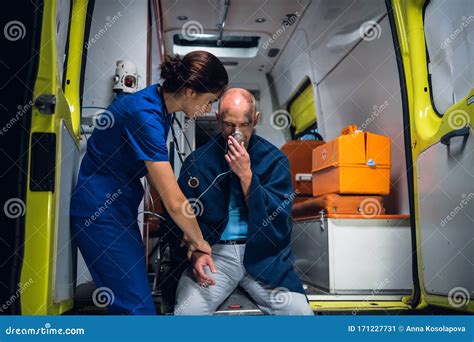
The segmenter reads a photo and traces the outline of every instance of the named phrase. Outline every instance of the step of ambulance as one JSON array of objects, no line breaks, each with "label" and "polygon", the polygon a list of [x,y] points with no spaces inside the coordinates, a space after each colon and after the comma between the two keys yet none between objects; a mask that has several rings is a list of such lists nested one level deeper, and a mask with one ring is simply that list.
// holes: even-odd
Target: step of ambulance
[{"label": "step of ambulance", "polygon": [[241,289],[242,288],[237,287],[231,295],[220,305],[215,314],[218,315],[263,315],[263,313],[258,307],[255,303],[246,292]]},{"label": "step of ambulance", "polygon": [[412,285],[412,261],[410,219],[408,215],[392,215],[382,214],[370,216],[343,214],[330,214],[322,218],[318,215],[303,219],[295,220],[292,233],[292,249],[295,256],[295,268],[304,283],[323,290],[332,295],[397,295],[401,296],[410,292]]},{"label": "step of ambulance", "polygon": [[[362,293],[357,293],[353,294],[349,293],[337,294],[332,294],[327,290],[318,287],[303,283],[303,287],[305,291],[307,297],[309,301],[318,302],[325,302],[358,301],[370,302],[370,305],[376,306],[378,302],[389,301],[399,301],[403,295],[399,293],[395,294],[379,293],[379,291],[374,291],[369,295]],[[318,310],[314,309],[316,311]]]},{"label": "step of ambulance", "polygon": [[[81,284],[76,287],[74,297],[74,307],[71,311],[65,314],[72,315],[107,315],[108,313],[107,308],[99,303],[99,306],[94,303],[93,296],[94,296],[94,292],[97,288],[97,287],[94,281],[89,281]],[[162,302],[161,293],[158,295],[153,295],[153,300],[158,314],[163,314],[161,307]],[[149,274],[149,279],[152,279],[153,274]]]},{"label": "step of ambulance", "polygon": [[74,297],[74,309],[66,314],[77,315],[108,315],[106,307],[99,307],[95,305],[92,299],[93,294],[97,287],[93,281],[88,281],[90,282],[83,283],[76,287]]},{"label": "step of ambulance", "polygon": [[324,213],[329,214],[357,214],[363,216],[372,216],[385,214],[385,209],[383,205],[383,196],[369,196],[361,195],[357,196],[333,194],[320,195],[320,196],[307,198],[297,198],[292,208],[292,215],[295,220],[308,218],[320,215],[321,210],[324,210]]}]

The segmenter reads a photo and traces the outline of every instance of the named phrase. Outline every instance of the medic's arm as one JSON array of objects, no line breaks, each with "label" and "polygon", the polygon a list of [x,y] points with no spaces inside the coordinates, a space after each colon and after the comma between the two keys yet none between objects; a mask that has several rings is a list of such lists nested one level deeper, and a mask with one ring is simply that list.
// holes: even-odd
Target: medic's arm
[{"label": "medic's arm", "polygon": [[168,213],[176,224],[190,240],[190,244],[189,248],[191,251],[198,250],[208,254],[212,253],[209,245],[204,239],[196,219],[193,214],[193,210],[179,187],[172,169],[169,162],[162,162],[144,161],[148,171],[150,181],[152,185],[158,192]]}]

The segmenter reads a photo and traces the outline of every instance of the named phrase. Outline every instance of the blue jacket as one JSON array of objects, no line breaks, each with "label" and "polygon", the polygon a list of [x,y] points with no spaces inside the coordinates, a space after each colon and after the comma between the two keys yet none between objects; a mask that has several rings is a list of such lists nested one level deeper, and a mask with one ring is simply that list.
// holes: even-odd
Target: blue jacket
[{"label": "blue jacket", "polygon": [[[257,280],[276,287],[283,287],[293,292],[304,293],[301,282],[293,267],[294,258],[290,247],[292,224],[291,209],[294,196],[288,159],[279,149],[261,137],[253,135],[249,143],[248,151],[253,175],[249,191],[248,204],[248,238],[244,258],[244,266],[248,273]],[[191,203],[202,194],[219,174],[229,170],[229,166],[224,157],[226,146],[223,136],[219,134],[187,157],[182,167],[178,181],[181,189]],[[218,178],[214,185],[195,204],[197,219],[205,239],[212,245],[218,242],[227,224],[228,218],[229,198],[231,182],[242,192],[238,178],[231,172]],[[174,257],[179,253],[183,258],[183,250],[178,251],[182,233],[174,223],[167,228],[172,229],[170,241]],[[192,188],[187,184],[190,176],[197,177],[199,182],[198,188]]]}]

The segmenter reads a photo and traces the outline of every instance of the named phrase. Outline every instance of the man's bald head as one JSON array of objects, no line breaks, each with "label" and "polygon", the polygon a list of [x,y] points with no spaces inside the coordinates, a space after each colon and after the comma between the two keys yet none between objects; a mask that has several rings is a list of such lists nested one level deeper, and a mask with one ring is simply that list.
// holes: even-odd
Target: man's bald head
[{"label": "man's bald head", "polygon": [[226,90],[221,97],[216,115],[222,129],[223,136],[227,140],[229,136],[235,132],[239,132],[244,136],[244,140],[246,147],[253,133],[253,129],[258,120],[259,114],[256,110],[256,100],[253,94],[248,90],[241,88],[231,88]]},{"label": "man's bald head", "polygon": [[254,95],[249,91],[245,89],[241,88],[230,88],[223,93],[220,99],[218,109],[221,117],[225,115],[228,111],[236,110],[240,112],[245,112],[252,117],[256,114],[256,101]]}]

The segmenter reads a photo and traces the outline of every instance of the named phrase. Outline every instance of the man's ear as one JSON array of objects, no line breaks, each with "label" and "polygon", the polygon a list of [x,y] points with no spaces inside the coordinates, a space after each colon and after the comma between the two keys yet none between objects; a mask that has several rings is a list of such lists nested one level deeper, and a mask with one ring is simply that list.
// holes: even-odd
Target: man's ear
[{"label": "man's ear", "polygon": [[260,117],[260,112],[256,112],[254,118],[254,126],[257,125],[258,122]]},{"label": "man's ear", "polygon": [[217,110],[215,113],[217,123],[218,122],[220,122],[221,116],[221,115]]}]

